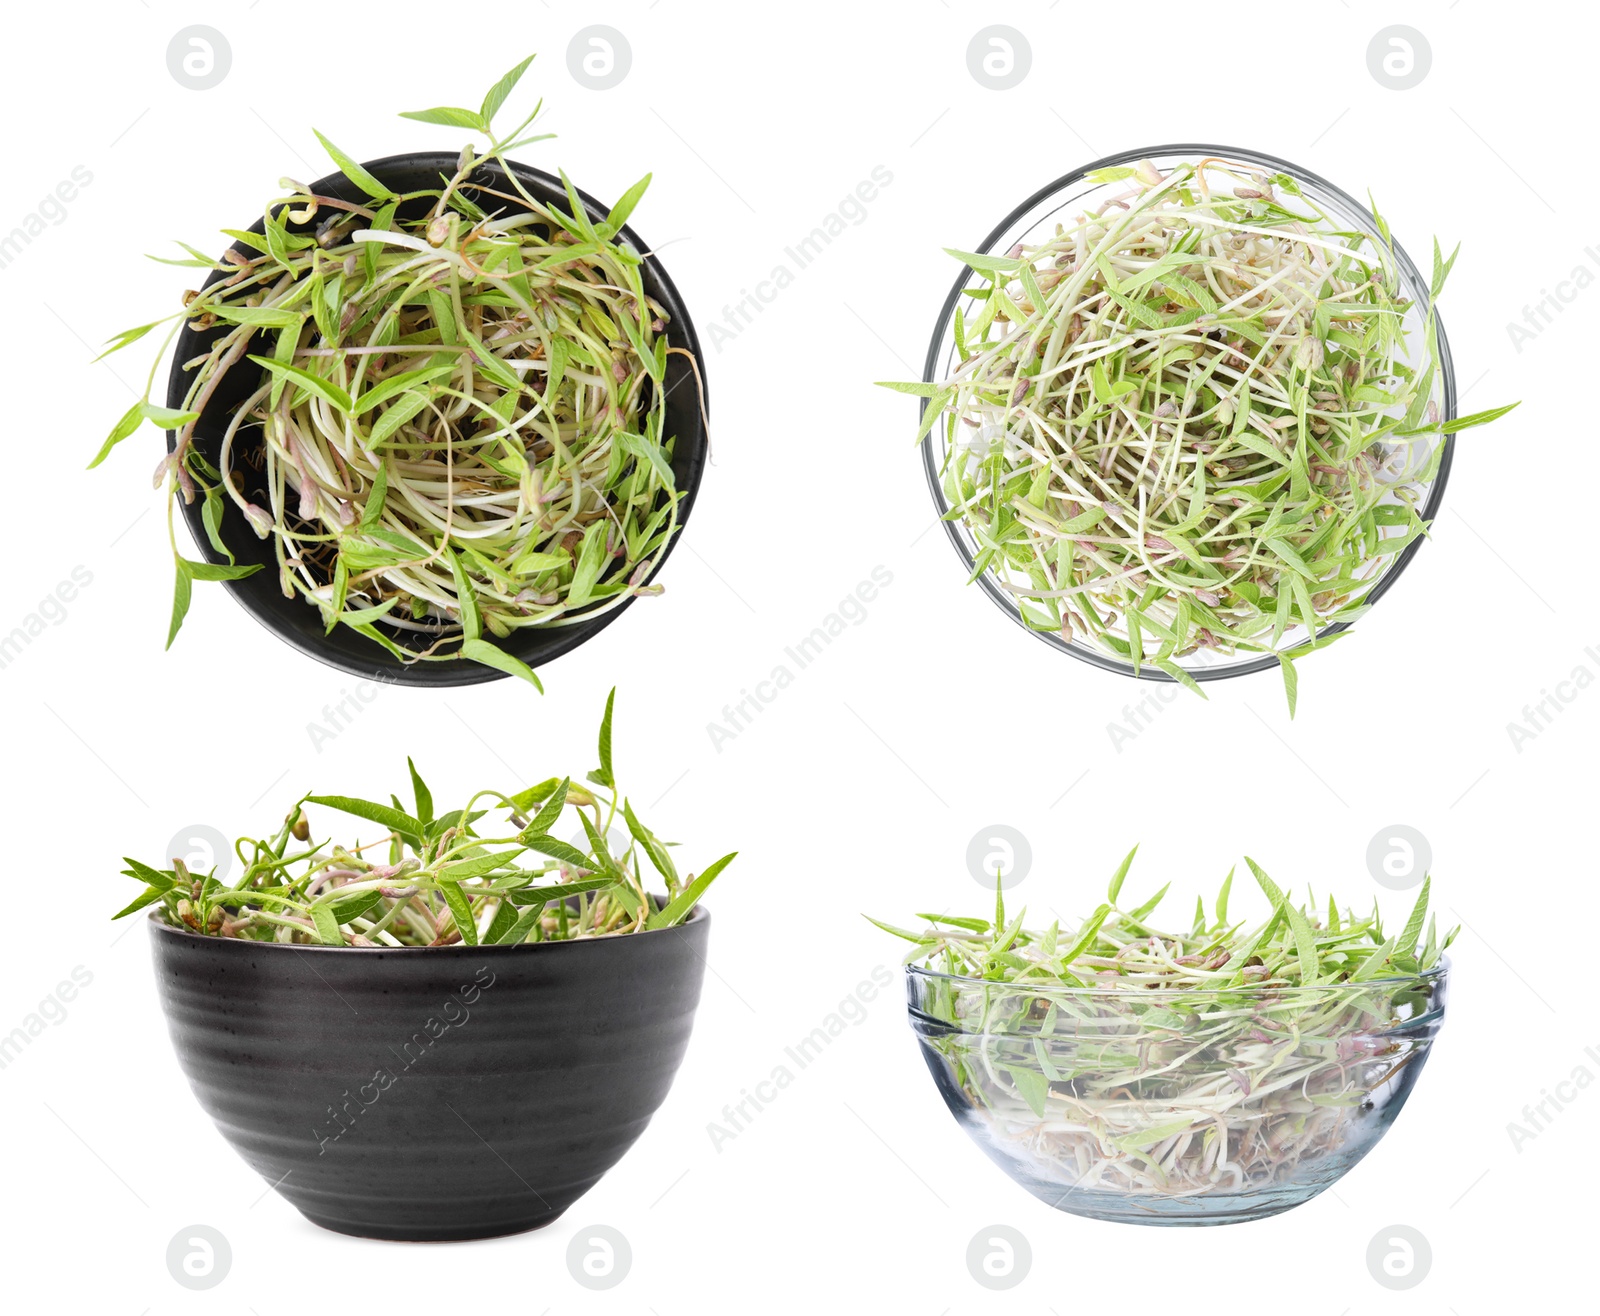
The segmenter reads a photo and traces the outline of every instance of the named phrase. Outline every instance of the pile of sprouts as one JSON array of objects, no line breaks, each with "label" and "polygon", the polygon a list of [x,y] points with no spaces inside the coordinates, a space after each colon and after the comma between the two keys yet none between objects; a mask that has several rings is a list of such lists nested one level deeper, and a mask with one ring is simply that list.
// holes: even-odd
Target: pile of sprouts
[{"label": "pile of sprouts", "polygon": [[1119,188],[1094,209],[1000,256],[951,251],[978,275],[952,316],[957,365],[942,381],[885,385],[926,398],[920,438],[942,423],[945,519],[962,523],[972,547],[974,580],[988,571],[1030,628],[1097,647],[1139,669],[1150,664],[1201,694],[1190,667],[1237,653],[1274,653],[1281,663],[1292,713],[1297,686],[1293,659],[1329,642],[1365,611],[1369,594],[1400,553],[1428,532],[1419,510],[1453,432],[1497,418],[1509,406],[1455,419],[1440,416],[1436,299],[1455,259],[1435,252],[1429,305],[1421,308],[1421,348],[1387,224],[1374,212],[1376,233],[1353,229],[1315,204],[1291,177],[1210,158],[1162,170],[1148,161],[1089,174],[1089,182]]},{"label": "pile of sprouts", "polygon": [[1230,871],[1209,916],[1200,900],[1188,930],[1161,930],[1150,920],[1166,889],[1130,910],[1117,904],[1131,853],[1112,880],[1106,902],[1076,929],[1025,929],[1025,910],[1008,921],[1000,894],[993,921],[928,914],[924,931],[878,925],[913,944],[915,1018],[921,1014],[920,1034],[995,1148],[1024,1165],[1034,1181],[1068,1190],[1173,1198],[1254,1191],[1326,1173],[1325,1161],[1364,1152],[1395,1093],[1405,1093],[1432,1035],[1443,952],[1453,939],[1428,918],[1429,879],[1402,929],[1386,934],[1380,915],[1296,904],[1251,860],[1250,868],[1273,905],[1270,917],[1253,927],[1229,916]]},{"label": "pile of sprouts", "polygon": [[[590,787],[555,777],[514,795],[482,790],[459,808],[436,814],[431,792],[409,760],[414,808],[340,796],[304,795],[271,838],[240,838],[234,848],[243,875],[229,886],[215,874],[193,874],[180,858],[163,871],[129,858],[125,874],[146,885],[144,891],[114,917],[122,918],[150,905],[166,924],[208,936],[297,944],[360,947],[506,945],[620,935],[675,926],[686,919],[735,854],[728,854],[698,873],[681,877],[666,843],[642,823],[615,783],[612,758],[613,690],[599,732],[600,767],[586,774]],[[309,804],[367,820],[379,830],[363,843],[312,839]],[[551,834],[571,810],[581,823],[584,840],[574,843]],[[646,863],[666,887],[664,898],[646,892]],[[614,825],[620,815],[630,838],[619,850]],[[504,821],[492,828],[482,822],[492,814]]]},{"label": "pile of sprouts", "polygon": [[[648,581],[679,520],[664,384],[669,354],[693,355],[668,343],[665,311],[643,288],[642,255],[618,237],[651,178],[640,179],[602,221],[590,214],[563,172],[570,210],[536,199],[505,160],[505,152],[550,135],[519,136],[540,111],[499,137],[491,121],[530,61],[525,60],[490,90],[480,111],[443,107],[406,116],[483,132],[490,140],[484,158],[467,145],[454,172],[427,190],[399,195],[324,138],[320,140],[364,200],[348,202],[285,179],[287,193],[266,205],[261,231],[225,230],[236,244],[217,261],[190,247],[182,264],[214,272],[203,290],[186,294],[167,341],[186,324],[203,335],[180,410],[139,400],[113,429],[94,464],[147,419],[177,434],[155,477],[173,504],[201,499],[210,544],[227,563],[194,563],[173,548],[178,578],[168,646],[186,614],[192,580],[237,579],[260,568],[238,563],[218,532],[225,498],[274,549],[281,589],[320,608],[328,630],[350,626],[404,662],[465,657],[534,681],[532,671],[493,642],[526,627],[558,627],[611,610],[633,596],[660,592]],[[252,383],[208,458],[197,447],[194,430],[223,381],[243,371]],[[119,334],[114,352],[168,320]]]}]

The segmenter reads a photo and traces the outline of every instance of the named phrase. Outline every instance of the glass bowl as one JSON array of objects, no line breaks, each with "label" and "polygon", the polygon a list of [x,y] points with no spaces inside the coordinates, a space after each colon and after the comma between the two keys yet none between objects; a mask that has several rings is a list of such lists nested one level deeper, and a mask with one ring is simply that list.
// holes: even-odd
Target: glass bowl
[{"label": "glass bowl", "polygon": [[[1128,189],[1126,181],[1095,183],[1087,175],[1103,169],[1149,161],[1164,174],[1175,165],[1213,158],[1259,170],[1265,176],[1286,173],[1300,186],[1301,199],[1280,192],[1277,202],[1310,214],[1303,202],[1311,202],[1349,232],[1374,236],[1379,228],[1370,211],[1341,189],[1299,166],[1256,151],[1204,144],[1174,144],[1127,151],[1092,162],[1051,183],[1018,206],[974,249],[978,253],[1004,256],[1017,245],[1038,243],[1054,233],[1054,226],[1105,204]],[[1076,627],[1071,639],[1029,622],[1017,597],[1006,589],[1006,583],[1026,582],[1026,573],[1017,567],[1011,579],[993,564],[977,571],[978,543],[960,518],[944,521],[945,530],[967,572],[1006,615],[1049,645],[1100,668],[1156,682],[1175,680],[1148,660],[1138,665]],[[925,364],[923,381],[933,385],[951,377],[960,362],[953,311],[968,289],[986,286],[987,277],[963,265],[937,319]],[[1226,650],[1204,647],[1170,657],[1187,675],[1201,681],[1278,668],[1277,658],[1264,646]],[[1410,306],[1402,321],[1407,349],[1399,357],[1414,366],[1425,360],[1424,331],[1432,300],[1429,283],[1397,242],[1391,244],[1401,286]],[[952,455],[945,424],[936,422],[921,446],[925,475],[941,518],[953,508],[942,477]],[[1375,557],[1366,564],[1364,603],[1375,604],[1411,561],[1423,542],[1419,537],[1399,552]],[[1448,341],[1436,316],[1436,361],[1431,397],[1442,421],[1456,417],[1456,387]],[[1448,435],[1433,479],[1411,483],[1422,521],[1432,521],[1440,508],[1453,454],[1453,441]],[[1298,620],[1285,630],[1278,649],[1288,650],[1313,638]],[[1349,628],[1349,621],[1322,626],[1319,635],[1327,638]],[[1401,535],[1403,526],[1383,527],[1381,537]],[[1419,444],[1412,449],[1420,460],[1428,451]],[[1127,634],[1120,624],[1111,629],[1121,639]],[[929,399],[920,400],[924,420]]]},{"label": "glass bowl", "polygon": [[1366,1155],[1392,1124],[1413,1089],[1443,1018],[1449,965],[1445,961],[1424,974],[1349,984],[1202,990],[1040,987],[991,982],[907,967],[909,1019],[936,1085],[958,1123],[1007,1174],[1035,1197],[1057,1209],[1097,1219],[1149,1225],[1217,1225],[1264,1218],[1303,1203],[1329,1187]]}]

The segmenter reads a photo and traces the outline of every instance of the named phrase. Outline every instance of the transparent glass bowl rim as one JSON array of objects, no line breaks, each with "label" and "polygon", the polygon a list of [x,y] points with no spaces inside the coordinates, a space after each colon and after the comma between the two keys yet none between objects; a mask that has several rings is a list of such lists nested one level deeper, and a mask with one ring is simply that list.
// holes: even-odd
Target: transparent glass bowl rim
[{"label": "transparent glass bowl rim", "polygon": [[907,978],[949,982],[972,988],[987,988],[1038,997],[1101,998],[1153,1001],[1175,998],[1261,996],[1290,996],[1305,997],[1359,992],[1369,988],[1441,983],[1449,976],[1451,960],[1442,955],[1439,963],[1427,970],[1414,974],[1395,975],[1352,982],[1348,981],[1298,986],[1279,986],[1264,984],[1248,984],[1232,987],[1153,988],[1136,986],[1111,986],[1077,987],[1044,983],[1024,983],[988,980],[965,975],[956,975],[912,965],[903,965]]},{"label": "transparent glass bowl rim", "polygon": [[[1217,159],[1282,172],[1335,202],[1376,238],[1377,224],[1369,209],[1339,187],[1313,172],[1286,160],[1250,149],[1202,143],[1174,143],[1121,151],[1090,162],[1045,185],[1010,211],[972,251],[984,255],[1036,206],[1082,182],[1095,170],[1174,156]],[[1058,634],[1029,628],[1019,607],[1000,590],[987,570],[974,582],[1014,623],[1057,650],[1107,671],[1142,680],[1175,683],[1175,678],[1148,663],[1138,667],[1096,647],[1063,641]],[[923,370],[924,383],[937,383],[942,376],[939,368],[954,309],[974,273],[963,265],[936,319]],[[1435,316],[1441,420],[1456,418],[1456,391],[1453,361],[1442,318]],[[1201,682],[1278,669],[1274,653],[1212,667],[1185,667],[1186,673]],[[1422,520],[1431,521],[1439,514],[1455,450],[1454,435],[1444,435],[1441,461],[1421,510]],[[1424,311],[1431,308],[1431,286],[1396,239],[1390,243],[1403,281]],[[1427,537],[1419,537],[1398,554],[1364,598],[1375,605],[1407,568]],[[941,517],[948,512],[931,432],[919,445],[929,489]],[[969,574],[975,562],[962,540],[960,523],[947,520],[942,528]],[[1322,628],[1319,639],[1347,630],[1351,623],[1341,621]],[[929,399],[922,398],[918,419],[925,418]]]}]

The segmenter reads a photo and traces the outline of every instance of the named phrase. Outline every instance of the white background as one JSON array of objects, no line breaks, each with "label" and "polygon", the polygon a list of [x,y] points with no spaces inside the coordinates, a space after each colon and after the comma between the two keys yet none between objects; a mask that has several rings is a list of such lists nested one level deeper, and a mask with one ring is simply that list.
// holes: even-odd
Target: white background
[{"label": "white background", "polygon": [[[0,973],[0,1034],[20,1025],[77,965],[93,980],[0,1076],[7,1135],[3,1227],[8,1301],[94,1313],[427,1310],[494,1297],[524,1310],[686,1313],[709,1308],[1065,1311],[1095,1302],[1291,1307],[1305,1314],[1519,1310],[1534,1286],[1571,1284],[1591,1303],[1595,1088],[1518,1150],[1506,1125],[1581,1065],[1600,1075],[1586,974],[1597,910],[1588,826],[1599,693],[1590,686],[1519,753],[1506,726],[1579,666],[1600,674],[1593,571],[1593,288],[1519,351],[1506,327],[1579,265],[1600,273],[1600,182],[1576,141],[1593,97],[1594,20],[1529,4],[1247,6],[1026,4],[596,5],[183,5],[131,2],[9,12],[0,93],[10,134],[0,235],[81,165],[94,180],[0,275],[9,473],[0,633],[20,624],[79,565],[93,581],[1,674],[14,900]],[[142,380],[144,345],[94,367],[89,344],[167,311],[192,275],[144,260],[175,237],[220,250],[219,226],[246,226],[282,175],[323,175],[313,124],[358,158],[460,145],[461,134],[397,119],[398,110],[467,102],[529,50],[541,52],[511,107],[543,93],[557,139],[521,154],[608,199],[649,169],[656,183],[632,221],[667,261],[707,341],[715,459],[660,599],[642,602],[592,644],[546,669],[547,697],[506,681],[451,693],[388,689],[320,750],[306,727],[355,683],[277,644],[216,586],[200,585],[186,631],[162,654],[171,578],[148,429],[92,474],[82,468]],[[1463,436],[1435,537],[1352,640],[1303,662],[1299,717],[1290,724],[1275,674],[1210,685],[1208,704],[1185,695],[1117,752],[1106,727],[1151,689],[1073,662],[1009,624],[963,577],[933,517],[911,436],[915,404],[870,382],[915,376],[954,267],[940,247],[969,247],[1034,188],[1102,153],[1180,139],[1275,152],[1381,204],[1400,240],[1425,260],[1432,234],[1465,244],[1442,306],[1467,411],[1524,398],[1513,417]],[[592,767],[594,726],[613,682],[623,785],[694,867],[733,847],[742,854],[715,890],[712,965],[691,1051],[670,1098],[631,1155],[546,1232],[441,1251],[348,1240],[308,1225],[233,1154],[194,1103],[167,1044],[142,927],[104,921],[132,893],[118,856],[159,860],[177,832],[265,828],[303,789],[387,794],[413,753],[442,797]],[[987,904],[964,862],[973,833],[996,822],[1022,829],[1035,857],[1015,899],[1081,917],[1130,843],[1144,844],[1129,891],[1172,879],[1177,912],[1248,852],[1280,880],[1401,915],[1411,896],[1378,890],[1364,858],[1375,832],[1405,822],[1431,839],[1439,903],[1462,932],[1449,1021],[1411,1105],[1376,1153],[1318,1201],[1267,1222],[1208,1232],[1105,1226],[1048,1210],[1008,1182],[951,1122],[917,1055],[896,986],[736,1138],[715,1149],[706,1127],[898,949],[860,917]],[[866,613],[737,737],[714,747],[707,727],[878,566],[894,576]],[[893,183],[749,328],[714,350],[710,326],[881,164]],[[224,1231],[235,1259],[221,1287],[192,1295],[167,1275],[168,1239],[197,1221]],[[1033,1270],[1011,1293],[980,1289],[963,1261],[974,1232],[1001,1222],[1031,1240]],[[1434,1266],[1419,1289],[1391,1294],[1368,1276],[1368,1240],[1396,1222],[1424,1231]],[[616,1290],[591,1294],[568,1274],[565,1248],[581,1225],[622,1229],[634,1269]],[[991,22],[1022,30],[1034,60],[1019,87],[993,92],[967,73],[968,41]],[[168,40],[197,21],[226,35],[233,67],[214,90],[187,90],[167,72]],[[1368,73],[1367,43],[1392,22],[1422,30],[1434,62],[1415,89],[1390,91]],[[567,44],[592,22],[624,32],[634,61],[620,86],[596,92],[568,73]]]}]

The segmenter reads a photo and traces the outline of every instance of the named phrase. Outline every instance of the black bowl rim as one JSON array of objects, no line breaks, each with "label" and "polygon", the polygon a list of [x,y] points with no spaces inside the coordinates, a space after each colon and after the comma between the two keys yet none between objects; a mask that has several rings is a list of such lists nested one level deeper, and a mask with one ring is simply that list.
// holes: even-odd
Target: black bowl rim
[{"label": "black bowl rim", "polygon": [[176,928],[161,918],[159,911],[152,910],[145,918],[153,933],[163,933],[209,946],[239,947],[239,953],[264,949],[284,951],[408,958],[420,955],[443,962],[476,956],[485,952],[496,956],[520,952],[556,953],[559,947],[605,946],[642,937],[658,937],[691,925],[709,925],[711,914],[705,906],[697,904],[682,923],[667,927],[622,934],[510,945],[469,945],[462,943],[436,947],[406,946],[383,946],[361,947],[314,944],[284,943],[205,935],[188,928]]},{"label": "black bowl rim", "polygon": [[[506,678],[508,674],[480,663],[463,661],[401,663],[373,642],[370,659],[332,651],[312,638],[277,624],[277,609],[256,596],[259,585],[243,580],[221,582],[243,609],[272,634],[302,654],[350,675],[387,684],[424,688],[466,687]],[[616,236],[649,258],[655,275],[680,312],[673,326],[681,330],[698,370],[699,406],[699,453],[691,463],[689,484],[681,493],[678,530],[662,548],[652,578],[659,574],[688,524],[709,458],[709,391],[704,353],[686,302],[658,255],[626,224]],[[638,599],[632,595],[605,612],[539,632],[550,637],[547,650],[537,659],[540,668],[568,653],[604,629]],[[385,170],[435,167],[453,174],[459,162],[458,152],[420,151],[394,154],[361,164],[382,181]],[[180,407],[186,388],[183,345],[194,332],[186,325],[179,333],[168,375],[168,406]],[[196,549],[208,561],[220,565],[228,560],[212,548],[202,519],[203,505],[198,501],[182,506]],[[352,199],[365,196],[338,170],[309,184],[313,191],[337,196],[350,191]],[[564,185],[559,177],[514,160],[505,160],[502,168],[537,179],[543,184],[562,191]],[[593,218],[603,219],[610,210],[576,185],[572,188]],[[177,430],[167,430],[168,452],[176,448]],[[248,226],[251,233],[264,231],[264,215]],[[501,162],[487,156],[478,165],[502,167]],[[206,280],[206,287],[224,275],[215,270]],[[246,251],[245,244],[236,240],[228,249]]]},{"label": "black bowl rim", "polygon": [[[1164,155],[1213,155],[1271,167],[1322,190],[1350,208],[1376,237],[1376,223],[1368,208],[1320,175],[1278,157],[1251,149],[1203,143],[1172,143],[1121,151],[1090,162],[1043,186],[1009,212],[973,251],[984,255],[1030,209],[1099,169]],[[985,572],[976,583],[1016,625],[1059,651],[1100,669],[1136,679],[1177,684],[1176,678],[1148,663],[1136,671],[1130,663],[1097,649],[1067,644],[1056,634],[1037,631],[1028,627],[1020,612]],[[945,330],[972,271],[962,267],[937,317],[924,366],[923,381],[938,383],[937,366]],[[1434,310],[1444,421],[1456,417],[1455,371],[1442,317]],[[1445,435],[1439,468],[1422,509],[1422,519],[1430,523],[1438,516],[1455,451],[1454,435]],[[1220,680],[1279,668],[1277,656],[1269,654],[1222,668],[1184,669],[1196,681]],[[1363,601],[1374,605],[1401,575],[1425,540],[1420,537],[1402,550]],[[920,445],[924,470],[936,507],[942,507],[943,497],[929,434]],[[1390,244],[1402,273],[1419,287],[1430,286],[1397,240]],[[974,563],[954,522],[944,522],[945,533],[970,576]],[[1352,622],[1341,622],[1325,627],[1316,637],[1323,640],[1351,628]],[[930,399],[921,398],[918,419],[924,419]]]},{"label": "black bowl rim", "polygon": [[1247,984],[1236,987],[1152,988],[1139,986],[1075,987],[1033,983],[1021,984],[946,973],[913,965],[903,966],[906,977],[948,981],[971,986],[1010,989],[1022,995],[1114,998],[1121,997],[1140,1000],[1159,1000],[1172,997],[1263,995],[1323,995],[1380,986],[1399,986],[1415,983],[1433,984],[1446,981],[1454,965],[1448,956],[1441,955],[1439,963],[1432,968],[1415,974],[1396,975],[1353,982],[1322,983],[1305,986],[1272,986],[1264,984]]}]

